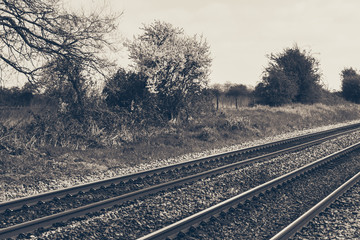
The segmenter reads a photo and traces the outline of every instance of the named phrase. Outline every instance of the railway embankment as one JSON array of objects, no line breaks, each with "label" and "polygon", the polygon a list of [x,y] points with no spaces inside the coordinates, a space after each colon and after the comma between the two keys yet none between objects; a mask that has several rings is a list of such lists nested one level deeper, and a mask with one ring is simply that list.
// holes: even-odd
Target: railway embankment
[{"label": "railway embankment", "polygon": [[[330,106],[319,104],[313,105],[294,105],[270,108],[262,106],[235,110],[226,110],[208,115],[198,119],[194,119],[185,125],[180,126],[175,124],[166,126],[161,129],[155,129],[151,137],[130,142],[126,142],[120,146],[104,146],[96,148],[77,148],[55,146],[50,144],[39,147],[23,142],[20,133],[16,136],[17,127],[27,128],[27,119],[13,127],[10,133],[15,135],[13,148],[19,147],[18,151],[12,152],[4,148],[0,148],[0,163],[1,167],[0,182],[0,201],[4,201],[79,184],[131,173],[209,155],[278,140],[342,125],[360,119],[360,107],[354,104]],[[1,116],[1,124],[5,127],[9,127],[15,120],[10,118],[17,115]],[[2,146],[7,136],[1,136]]]}]

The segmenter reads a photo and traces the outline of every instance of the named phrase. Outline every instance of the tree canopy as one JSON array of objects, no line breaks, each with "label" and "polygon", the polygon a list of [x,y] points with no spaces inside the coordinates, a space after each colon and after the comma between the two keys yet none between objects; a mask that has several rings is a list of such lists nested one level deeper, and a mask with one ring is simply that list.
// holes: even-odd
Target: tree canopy
[{"label": "tree canopy", "polygon": [[147,93],[146,84],[146,78],[141,73],[137,74],[133,72],[128,72],[124,69],[120,68],[114,76],[107,81],[103,91],[105,95],[105,101],[109,107],[114,108],[122,108],[131,111],[135,104],[137,104],[141,101],[145,101]]},{"label": "tree canopy", "polygon": [[321,75],[319,67],[319,63],[310,53],[304,50],[302,52],[297,45],[292,48],[286,48],[283,52],[276,54],[271,54],[269,57],[269,65],[264,72],[263,81],[255,88],[257,89],[256,93],[263,103],[271,105],[279,105],[293,102],[309,104],[317,102],[320,98],[321,84],[320,86]]},{"label": "tree canopy", "polygon": [[341,72],[342,84],[342,94],[345,99],[352,102],[359,103],[360,103],[360,74],[359,74],[352,68],[346,68]]},{"label": "tree canopy", "polygon": [[134,71],[143,73],[147,78],[146,86],[149,92],[153,94],[157,97],[159,107],[167,117],[169,119],[177,118],[182,111],[186,111],[192,98],[198,94],[200,94],[202,89],[207,86],[208,81],[209,69],[212,61],[210,57],[209,47],[207,43],[202,37],[185,35],[183,29],[175,27],[168,23],[159,21],[156,21],[149,25],[145,25],[142,29],[143,33],[133,39],[133,41],[128,43],[127,46],[130,52],[130,58],[134,63],[133,67]]},{"label": "tree canopy", "polygon": [[241,84],[238,84],[231,86],[226,93],[227,96],[232,97],[236,100],[235,101],[236,109],[238,109],[238,98],[242,96],[248,96],[250,93],[248,89],[245,85]]},{"label": "tree canopy", "polygon": [[259,98],[258,102],[262,104],[273,106],[279,106],[279,105],[291,103],[295,97],[298,91],[298,87],[295,81],[287,77],[284,72],[278,69],[270,69],[263,78],[263,81],[256,86],[255,91],[255,95]]}]

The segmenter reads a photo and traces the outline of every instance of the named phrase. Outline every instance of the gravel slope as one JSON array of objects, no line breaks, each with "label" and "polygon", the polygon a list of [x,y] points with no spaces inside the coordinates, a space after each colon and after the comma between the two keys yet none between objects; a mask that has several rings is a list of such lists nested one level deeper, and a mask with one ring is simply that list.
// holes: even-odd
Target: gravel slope
[{"label": "gravel slope", "polygon": [[[76,159],[68,160],[66,156],[62,159],[48,161],[47,164],[51,164],[57,175],[55,178],[50,170],[48,174],[49,178],[46,180],[37,181],[36,184],[18,184],[15,178],[8,182],[9,181],[0,182],[0,202],[7,201],[17,198],[24,197],[57,189],[65,188],[76,185],[95,181],[112,177],[125,175],[154,168],[168,165],[176,163],[183,162],[202,157],[223,152],[231,151],[243,148],[267,143],[288,138],[329,129],[359,122],[358,120],[350,122],[326,126],[283,134],[251,142],[244,143],[219,149],[212,149],[207,151],[183,155],[176,158],[152,160],[145,164],[138,165],[133,167],[108,168],[100,169],[93,165],[85,166],[83,170],[77,167],[78,171],[78,176],[69,175],[67,172],[67,168],[75,167],[76,164]],[[92,168],[98,169],[96,172],[88,172]],[[69,160],[70,165],[66,165]],[[75,164],[74,167],[70,164]]]},{"label": "gravel slope", "polygon": [[[236,194],[263,183],[273,178],[323,156],[327,155],[342,148],[350,145],[357,141],[360,136],[360,131],[348,135],[338,137],[320,145],[309,148],[303,151],[282,156],[263,163],[258,163],[238,171],[236,176],[231,173],[219,175],[217,180],[222,188],[221,191],[233,194]],[[50,201],[45,205],[39,204],[9,212],[0,213],[0,228],[6,227],[35,219],[41,217],[78,207],[107,198],[118,196],[125,193],[175,179],[180,178],[179,173],[172,172],[168,174],[162,174],[155,177],[148,178],[141,181],[132,181],[121,185],[76,195],[72,196],[60,201]],[[204,180],[205,185],[207,181],[211,183],[214,179],[209,178]],[[196,167],[192,172],[196,173],[199,171]],[[236,182],[236,184],[231,184],[231,182]],[[210,191],[213,189],[204,189]]]}]

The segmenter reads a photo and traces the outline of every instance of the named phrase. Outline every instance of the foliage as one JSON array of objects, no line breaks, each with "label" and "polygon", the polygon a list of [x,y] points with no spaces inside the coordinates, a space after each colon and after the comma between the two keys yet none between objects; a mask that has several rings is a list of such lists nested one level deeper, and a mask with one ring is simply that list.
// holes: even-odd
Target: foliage
[{"label": "foliage", "polygon": [[140,73],[137,73],[120,68],[115,75],[106,82],[102,93],[107,107],[112,111],[125,117],[129,120],[127,124],[132,128],[141,128],[145,129],[150,126],[161,125],[164,121],[161,116],[160,112],[158,108],[155,96],[149,92],[146,86],[147,77]]},{"label": "foliage", "polygon": [[93,83],[90,81],[90,77],[86,76],[84,70],[85,66],[82,62],[71,60],[73,59],[67,59],[59,58],[47,64],[46,71],[43,72],[43,76],[40,81],[37,82],[38,87],[44,91],[45,95],[51,98],[54,102],[58,104],[59,109],[64,113],[68,113],[80,120],[84,117],[85,106],[87,101],[87,95]]},{"label": "foliage", "polygon": [[174,27],[170,24],[165,22],[155,21],[155,23],[142,27],[143,33],[127,44],[130,54],[130,58],[134,63],[134,72],[143,73],[147,78],[146,86],[150,93],[156,95],[157,104],[163,115],[168,119],[179,119],[182,111],[188,109],[193,97],[201,94],[201,90],[207,86],[209,70],[211,64],[211,60],[209,52],[209,46],[203,38],[195,36],[191,37],[185,35],[182,29]]},{"label": "foliage", "polygon": [[[279,105],[293,102],[306,104],[318,102],[320,98],[319,92],[321,88],[320,82],[321,76],[319,66],[319,62],[309,53],[305,51],[301,51],[296,45],[295,47],[284,49],[283,53],[276,54],[272,54],[269,56],[270,62],[264,73],[263,82],[257,86],[257,92],[261,103],[272,105]],[[276,99],[278,95],[271,95],[273,94],[279,94],[279,99]]]},{"label": "foliage", "polygon": [[121,68],[117,72],[114,76],[107,81],[103,90],[103,94],[105,95],[105,101],[108,107],[113,108],[123,108],[129,111],[133,110],[135,105],[139,105],[141,101],[145,99],[148,94],[146,86],[146,77],[139,73],[130,72],[126,72],[126,70]]},{"label": "foliage", "polygon": [[238,98],[242,96],[248,96],[250,93],[246,86],[241,84],[237,84],[230,87],[226,93],[227,96],[232,97],[235,99],[236,107],[237,110],[238,108]]},{"label": "foliage", "polygon": [[360,75],[354,69],[350,68],[346,69],[345,69],[341,72],[342,84],[342,96],[347,100],[356,103],[360,103]]},{"label": "foliage", "polygon": [[253,105],[254,101],[254,91],[251,87],[241,84],[236,84],[229,82],[222,84],[214,84],[207,88],[207,90],[211,96],[211,100],[216,107],[216,110],[219,110],[221,108],[232,108],[234,105],[237,110],[240,106],[244,107]]},{"label": "foliage", "polygon": [[230,86],[230,87],[227,92],[226,95],[234,97],[243,96],[245,96],[249,94],[249,91],[245,85],[241,84],[235,84],[237,85]]},{"label": "foliage", "polygon": [[14,87],[9,89],[7,88],[0,88],[0,106],[9,106],[13,107],[18,106],[26,106],[30,105],[31,101],[34,96],[33,97],[33,92],[27,89],[20,89],[16,87]]},{"label": "foliage", "polygon": [[255,89],[255,96],[259,99],[259,103],[268,105],[273,106],[277,106],[290,103],[294,100],[298,91],[298,87],[295,81],[289,78],[285,75],[283,71],[276,69],[269,69],[266,74],[263,78],[263,82],[258,84]]},{"label": "foliage", "polygon": [[219,101],[220,97],[223,93],[222,86],[219,84],[214,84],[212,87],[208,88],[209,94],[215,97],[216,99],[216,110],[220,109],[219,108]]},{"label": "foliage", "polygon": [[347,103],[349,103],[343,98],[342,94],[343,93],[339,91],[337,92],[330,92],[329,90],[325,89],[321,89],[321,98],[320,102],[327,105],[344,105]]},{"label": "foliage", "polygon": [[191,119],[189,118],[195,119],[207,117],[208,114],[212,114],[214,110],[214,107],[211,100],[212,100],[212,93],[207,90],[209,89],[203,89],[199,94],[191,96],[189,100],[188,107],[183,109],[181,113],[185,118],[187,120]]}]

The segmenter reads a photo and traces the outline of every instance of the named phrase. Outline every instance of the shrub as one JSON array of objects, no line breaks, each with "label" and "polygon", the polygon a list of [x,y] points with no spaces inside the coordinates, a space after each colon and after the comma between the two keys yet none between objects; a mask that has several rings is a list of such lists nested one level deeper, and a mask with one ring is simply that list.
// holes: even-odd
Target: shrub
[{"label": "shrub", "polygon": [[275,105],[280,105],[293,102],[306,104],[318,102],[320,98],[320,89],[321,91],[320,80],[321,75],[318,68],[319,62],[306,51],[301,51],[297,46],[285,49],[284,52],[277,54],[272,54],[269,56],[270,62],[264,73],[263,82],[259,83],[256,88],[257,97],[260,99],[260,103],[274,106]]},{"label": "shrub", "polygon": [[347,100],[356,103],[360,103],[360,76],[354,69],[350,68],[348,69],[344,69],[341,74],[342,80],[342,96]]},{"label": "shrub", "polygon": [[134,61],[134,71],[142,73],[147,76],[146,86],[156,99],[157,105],[164,118],[168,120],[179,120],[184,111],[187,118],[191,109],[190,105],[207,85],[211,62],[209,46],[205,40],[196,36],[192,37],[185,35],[183,30],[165,22],[156,21],[150,25],[146,25],[142,28],[143,33],[135,38],[131,43],[127,44],[130,54],[130,59]]},{"label": "shrub", "polygon": [[275,69],[270,69],[267,73],[263,78],[263,82],[257,85],[255,91],[255,96],[259,99],[258,103],[273,106],[277,106],[290,103],[294,100],[298,91],[298,87],[294,80],[289,79],[282,71]]},{"label": "shrub", "polygon": [[108,107],[113,108],[123,108],[129,111],[133,110],[134,106],[140,104],[141,101],[144,101],[145,97],[148,93],[146,87],[146,78],[140,74],[137,74],[132,72],[128,72],[124,69],[119,69],[115,75],[107,81],[105,86],[103,90],[103,94],[105,95],[105,101]]}]

